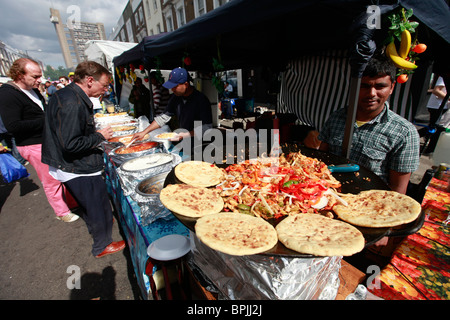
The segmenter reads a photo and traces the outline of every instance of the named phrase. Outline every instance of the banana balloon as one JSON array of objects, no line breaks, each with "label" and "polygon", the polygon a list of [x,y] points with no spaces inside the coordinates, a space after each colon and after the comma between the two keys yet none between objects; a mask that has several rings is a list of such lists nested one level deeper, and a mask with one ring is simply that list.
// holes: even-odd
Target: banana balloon
[{"label": "banana balloon", "polygon": [[413,70],[417,68],[417,65],[406,60],[400,56],[397,52],[394,41],[392,42],[387,46],[386,51],[387,56],[391,59],[396,67],[401,69],[408,70]]},{"label": "banana balloon", "polygon": [[400,47],[398,52],[400,57],[402,58],[406,58],[408,56],[411,46],[411,35],[409,31],[408,30],[404,30],[402,33],[401,38]]}]

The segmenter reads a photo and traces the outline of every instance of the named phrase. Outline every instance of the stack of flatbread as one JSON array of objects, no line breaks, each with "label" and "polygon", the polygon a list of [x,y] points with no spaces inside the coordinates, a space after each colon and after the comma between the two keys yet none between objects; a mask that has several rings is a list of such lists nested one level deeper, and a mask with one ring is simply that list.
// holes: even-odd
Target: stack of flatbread
[{"label": "stack of flatbread", "polygon": [[406,195],[394,191],[380,190],[371,190],[367,191],[363,191],[356,195],[348,194],[341,197],[348,203],[347,207],[341,204],[335,206],[333,209],[339,218],[353,225],[365,227],[377,228],[384,227],[392,227],[411,222],[417,219],[421,212],[421,205],[414,199]]},{"label": "stack of flatbread", "polygon": [[319,214],[298,214],[289,216],[280,222],[276,227],[279,240],[288,248],[298,252],[320,256],[348,256],[357,253],[363,249],[365,245],[365,240],[362,234],[359,230],[347,223],[323,216]]},{"label": "stack of flatbread", "polygon": [[210,214],[219,212],[222,210],[224,203],[222,198],[216,190],[202,187],[196,187],[184,184],[177,184],[173,185],[169,185],[160,191],[160,202],[169,210],[178,214],[189,217],[201,217]]},{"label": "stack of flatbread", "polygon": [[224,202],[218,191],[214,189],[208,189],[207,187],[216,185],[224,179],[224,174],[221,169],[213,164],[200,161],[188,161],[181,163],[175,167],[175,176],[183,183],[179,184],[169,185],[161,191],[160,196],[161,203],[170,210],[181,215],[191,217],[200,217],[209,214],[220,212],[223,208]]},{"label": "stack of flatbread", "polygon": [[178,179],[184,183],[194,186],[201,187],[209,187],[214,186],[218,184],[224,180],[225,176],[222,170],[214,164],[209,163],[201,161],[187,161],[181,163],[175,167],[175,174]]},{"label": "stack of flatbread", "polygon": [[205,216],[197,220],[195,227],[195,231],[198,239],[211,248],[224,253],[232,255],[250,255],[264,252],[270,249],[276,245],[278,241],[277,233],[272,225],[263,219],[249,215],[238,213],[228,213],[223,212]]}]

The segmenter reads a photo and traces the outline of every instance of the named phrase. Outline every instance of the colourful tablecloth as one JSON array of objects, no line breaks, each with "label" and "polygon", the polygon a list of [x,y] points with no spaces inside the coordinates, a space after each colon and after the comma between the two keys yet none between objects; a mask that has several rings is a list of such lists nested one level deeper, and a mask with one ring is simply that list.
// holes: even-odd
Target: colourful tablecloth
[{"label": "colourful tablecloth", "polygon": [[446,192],[447,182],[432,178],[422,202],[422,207],[426,215],[423,227],[416,233],[405,238],[395,250],[389,263],[372,282],[373,286],[369,287],[369,291],[381,298],[388,300],[448,300],[450,296],[450,253],[449,249],[450,239],[448,224],[450,205],[450,193]]}]

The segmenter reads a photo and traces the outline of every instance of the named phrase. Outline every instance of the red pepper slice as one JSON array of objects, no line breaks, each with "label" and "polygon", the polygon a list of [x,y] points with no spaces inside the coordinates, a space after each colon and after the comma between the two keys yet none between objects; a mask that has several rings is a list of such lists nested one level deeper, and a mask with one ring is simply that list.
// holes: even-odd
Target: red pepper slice
[{"label": "red pepper slice", "polygon": [[230,171],[234,171],[243,172],[244,170],[244,168],[240,167],[242,166],[231,165],[229,166],[225,169],[228,173]]},{"label": "red pepper slice", "polygon": [[297,199],[301,201],[305,200],[305,197],[304,196],[299,194],[296,192],[293,193],[293,194]]},{"label": "red pepper slice", "polygon": [[280,174],[284,174],[293,173],[294,171],[293,169],[285,167],[280,167],[279,166],[278,171]]},{"label": "red pepper slice", "polygon": [[271,188],[271,192],[276,193],[279,191],[279,185],[272,185]]},{"label": "red pepper slice", "polygon": [[307,187],[300,190],[299,191],[304,194],[310,195],[314,195],[317,194],[320,190],[319,191],[319,187],[315,186],[311,187],[312,186],[307,186]]}]

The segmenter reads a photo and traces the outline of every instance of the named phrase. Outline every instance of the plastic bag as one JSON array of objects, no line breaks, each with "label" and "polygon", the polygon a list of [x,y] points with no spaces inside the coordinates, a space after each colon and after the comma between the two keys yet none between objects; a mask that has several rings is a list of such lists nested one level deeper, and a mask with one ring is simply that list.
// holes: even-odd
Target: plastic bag
[{"label": "plastic bag", "polygon": [[18,180],[22,178],[28,177],[29,175],[26,168],[20,163],[9,153],[0,153],[0,170],[4,181],[8,183]]}]

